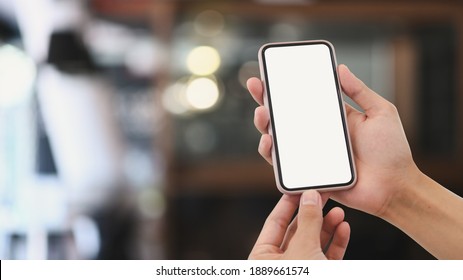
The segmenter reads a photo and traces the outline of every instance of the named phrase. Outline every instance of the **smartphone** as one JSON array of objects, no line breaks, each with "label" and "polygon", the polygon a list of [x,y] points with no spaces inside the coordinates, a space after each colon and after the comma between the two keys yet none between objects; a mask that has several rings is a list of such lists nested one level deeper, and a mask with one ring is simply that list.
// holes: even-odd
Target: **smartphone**
[{"label": "smartphone", "polygon": [[337,66],[334,47],[330,42],[322,40],[292,42],[272,43],[262,46],[259,51],[259,58],[261,77],[264,87],[264,104],[270,112],[270,121],[269,132],[273,140],[272,154],[274,171],[278,189],[284,193],[295,193],[310,189],[316,189],[322,191],[345,189],[354,186],[356,179],[355,165],[345,116],[344,105],[337,72]]}]

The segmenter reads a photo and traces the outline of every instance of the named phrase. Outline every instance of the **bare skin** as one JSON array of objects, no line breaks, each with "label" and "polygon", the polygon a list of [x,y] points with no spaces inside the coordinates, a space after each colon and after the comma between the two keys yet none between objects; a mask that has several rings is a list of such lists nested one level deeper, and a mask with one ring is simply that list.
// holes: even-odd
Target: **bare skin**
[{"label": "bare skin", "polygon": [[[323,219],[322,214],[323,203],[320,194],[316,191],[312,190],[304,193],[300,196],[295,196],[283,195],[266,221],[259,237],[249,257],[251,259],[342,259],[345,253],[348,243],[350,235],[350,227],[348,223],[344,221],[344,211],[338,207],[333,208]],[[295,211],[300,207],[296,218],[291,221]]]},{"label": "bare skin", "polygon": [[[414,162],[397,110],[394,105],[383,98],[370,89],[353,74],[349,70],[345,65],[339,65],[338,72],[343,92],[362,108],[363,113],[346,104],[347,121],[352,142],[358,175],[357,183],[352,189],[324,194],[345,205],[379,217],[398,227],[436,257],[440,259],[463,259],[463,199],[448,190],[421,172]],[[258,150],[262,157],[271,164],[271,156],[272,138],[268,135],[269,113],[263,105],[263,89],[261,81],[257,78],[250,78],[248,82],[248,88],[251,94],[260,106],[256,109],[254,120],[255,126],[262,134]]]}]

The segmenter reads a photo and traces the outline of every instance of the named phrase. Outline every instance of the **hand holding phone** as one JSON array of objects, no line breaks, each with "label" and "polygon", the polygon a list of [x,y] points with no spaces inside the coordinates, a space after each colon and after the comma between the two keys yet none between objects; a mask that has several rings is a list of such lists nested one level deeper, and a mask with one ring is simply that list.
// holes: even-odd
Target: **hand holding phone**
[{"label": "hand holding phone", "polygon": [[269,133],[272,137],[273,142],[272,155],[275,177],[279,190],[285,193],[301,192],[308,189],[330,190],[343,189],[353,186],[356,179],[355,166],[345,118],[344,105],[337,75],[334,48],[329,42],[320,40],[266,44],[259,50],[260,69],[265,91],[264,98],[264,104],[270,111],[270,124]]}]

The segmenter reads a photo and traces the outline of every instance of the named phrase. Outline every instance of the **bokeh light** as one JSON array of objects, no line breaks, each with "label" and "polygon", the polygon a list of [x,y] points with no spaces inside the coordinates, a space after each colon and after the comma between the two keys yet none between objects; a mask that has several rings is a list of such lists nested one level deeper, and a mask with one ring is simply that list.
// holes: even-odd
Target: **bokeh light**
[{"label": "bokeh light", "polygon": [[203,77],[192,79],[188,85],[186,89],[186,98],[192,108],[199,110],[203,110],[211,108],[218,102],[219,98],[219,89],[217,83],[213,80],[209,78]]},{"label": "bokeh light", "polygon": [[195,31],[202,36],[211,37],[219,35],[224,29],[225,22],[224,18],[222,14],[214,10],[206,10],[197,15],[195,19],[194,24]]},{"label": "bokeh light", "polygon": [[170,86],[163,92],[162,101],[164,108],[172,114],[181,115],[189,112],[189,105],[187,101],[185,96],[186,86],[186,81],[180,80]]},{"label": "bokeh light", "polygon": [[220,67],[221,61],[220,55],[216,49],[209,46],[200,46],[195,48],[188,54],[187,61],[187,67],[192,73],[196,75],[203,76],[212,75]]}]

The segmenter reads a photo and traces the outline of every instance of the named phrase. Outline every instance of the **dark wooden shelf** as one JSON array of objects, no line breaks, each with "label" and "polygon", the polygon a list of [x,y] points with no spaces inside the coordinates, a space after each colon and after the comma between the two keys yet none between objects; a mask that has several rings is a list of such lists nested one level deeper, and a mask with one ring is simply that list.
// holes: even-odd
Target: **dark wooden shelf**
[{"label": "dark wooden shelf", "polygon": [[180,167],[174,167],[168,175],[170,184],[169,193],[173,194],[198,193],[207,193],[223,195],[237,194],[256,193],[277,193],[276,189],[272,166],[262,159],[248,159],[238,158],[233,160],[211,160],[192,165]]}]

